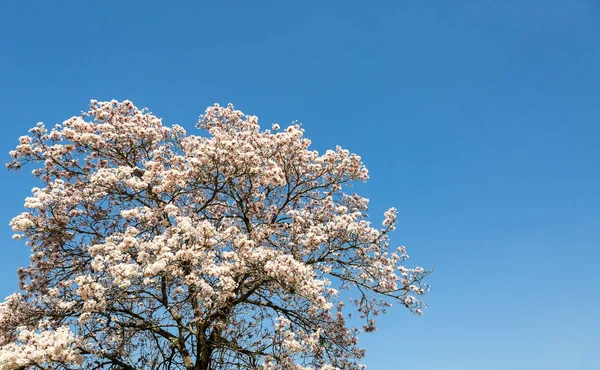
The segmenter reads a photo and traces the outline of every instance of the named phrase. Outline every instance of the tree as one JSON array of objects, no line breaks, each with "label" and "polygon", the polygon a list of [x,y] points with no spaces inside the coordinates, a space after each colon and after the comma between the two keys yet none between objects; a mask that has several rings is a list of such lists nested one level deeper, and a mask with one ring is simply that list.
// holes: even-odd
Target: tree
[{"label": "tree", "polygon": [[321,155],[309,149],[310,143],[298,125],[261,131],[256,118],[229,107],[209,107],[197,125],[208,133],[204,136],[187,135],[181,126],[164,127],[159,118],[127,101],[92,102],[88,111],[48,131],[41,122],[21,139],[7,168],[17,170],[27,163],[40,164],[32,172],[43,184],[24,202],[27,210],[10,221],[16,238],[24,238],[32,253],[29,267],[18,269],[21,293],[12,294],[0,306],[0,368],[5,369],[324,369],[360,369],[364,351],[357,347],[357,334],[375,330],[375,317],[396,301],[418,315],[423,304],[416,298],[428,290],[422,280],[428,273],[421,268],[406,268],[401,264],[407,257],[404,248],[390,249],[388,233],[395,228],[396,210],[386,211],[382,229],[372,227],[367,218],[367,199],[342,192],[344,186],[369,177],[359,157],[339,147]]}]

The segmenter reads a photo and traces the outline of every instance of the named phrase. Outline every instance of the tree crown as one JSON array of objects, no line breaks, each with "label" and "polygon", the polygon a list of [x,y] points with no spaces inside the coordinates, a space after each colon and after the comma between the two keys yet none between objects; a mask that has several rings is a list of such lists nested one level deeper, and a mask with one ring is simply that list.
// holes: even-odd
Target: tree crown
[{"label": "tree crown", "polygon": [[375,330],[375,317],[395,302],[420,315],[422,303],[418,297],[427,291],[424,269],[403,267],[407,257],[404,247],[394,249],[389,246],[389,234],[396,226],[396,209],[387,210],[382,228],[373,227],[367,218],[367,198],[343,192],[346,185],[369,178],[360,157],[340,147],[321,154],[313,150],[299,125],[260,131],[257,117],[245,115],[232,107],[210,106],[197,125],[208,133],[204,136],[188,135],[181,126],[167,127],[146,109],[138,109],[129,101],[91,102],[90,110],[48,130],[40,123],[21,139],[7,167],[16,170],[28,163],[39,164],[32,173],[44,183],[25,202],[26,211],[10,221],[16,238],[24,238],[32,252],[30,266],[18,270],[22,293],[10,295],[0,306],[0,369],[116,368],[123,369],[359,369],[364,351],[357,346],[357,334]]}]

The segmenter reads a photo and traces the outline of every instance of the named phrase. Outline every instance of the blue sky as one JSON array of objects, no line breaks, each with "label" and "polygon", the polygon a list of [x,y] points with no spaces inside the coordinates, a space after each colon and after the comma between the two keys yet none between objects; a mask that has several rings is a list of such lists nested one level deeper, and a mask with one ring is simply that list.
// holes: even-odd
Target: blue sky
[{"label": "blue sky", "polygon": [[[371,180],[357,189],[370,199],[375,220],[389,205],[398,207],[400,224],[392,241],[407,245],[411,263],[434,268],[426,314],[418,318],[399,308],[384,318],[377,333],[360,338],[367,350],[366,363],[370,369],[476,370],[533,369],[600,369],[600,279],[598,275],[600,233],[599,100],[600,72],[600,4],[591,0],[463,1],[345,1],[251,2],[65,1],[1,2],[0,7],[0,107],[3,132],[0,143],[6,162],[19,137],[40,120],[51,126],[86,109],[89,99],[129,99],[139,106],[147,106],[167,124],[179,123],[191,132],[198,115],[210,104],[231,102],[245,112],[258,115],[263,125],[301,121],[316,149],[325,150],[339,144],[361,155],[370,170]],[[16,289],[16,268],[27,263],[28,252],[21,242],[10,240],[9,220],[22,210],[22,202],[36,184],[26,170],[18,174],[2,172],[1,239],[0,295],[6,296]]]}]

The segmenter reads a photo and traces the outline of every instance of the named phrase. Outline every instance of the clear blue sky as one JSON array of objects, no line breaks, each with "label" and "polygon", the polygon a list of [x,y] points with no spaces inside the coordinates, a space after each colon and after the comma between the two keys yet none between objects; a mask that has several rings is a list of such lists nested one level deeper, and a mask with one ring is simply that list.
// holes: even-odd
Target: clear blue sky
[{"label": "clear blue sky", "polygon": [[[339,144],[361,155],[369,168],[372,180],[358,189],[371,200],[373,215],[393,205],[400,210],[400,224],[393,242],[407,245],[411,263],[434,268],[426,314],[418,318],[399,308],[382,320],[379,331],[360,340],[367,348],[366,363],[370,369],[462,370],[561,369],[591,370],[600,368],[600,250],[600,121],[600,3],[590,0],[539,1],[535,0],[465,1],[304,1],[290,2],[232,1],[209,5],[202,1],[2,1],[0,7],[0,107],[3,131],[0,141],[5,163],[18,138],[39,121],[52,125],[86,109],[89,99],[129,99],[163,117],[166,124],[179,123],[191,131],[199,113],[212,103],[234,103],[239,109],[259,116],[264,126],[300,120],[317,149],[323,150]],[[28,253],[22,242],[12,241],[8,221],[19,211],[34,182],[27,170],[17,175],[4,170],[2,178],[0,294],[4,297],[16,289],[15,269],[27,262]]]}]

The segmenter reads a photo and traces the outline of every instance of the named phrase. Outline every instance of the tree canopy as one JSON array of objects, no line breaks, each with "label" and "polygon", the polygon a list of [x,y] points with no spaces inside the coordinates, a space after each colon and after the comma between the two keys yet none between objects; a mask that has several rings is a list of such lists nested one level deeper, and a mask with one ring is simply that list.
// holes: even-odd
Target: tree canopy
[{"label": "tree canopy", "polygon": [[40,123],[21,139],[7,168],[17,170],[29,163],[41,184],[25,202],[26,211],[10,221],[16,238],[23,238],[32,252],[29,266],[19,269],[20,292],[9,296],[0,306],[0,369],[323,369],[360,369],[364,352],[357,344],[357,334],[376,330],[375,317],[396,303],[419,315],[423,305],[419,297],[429,289],[423,281],[428,272],[419,267],[405,268],[406,250],[390,246],[389,235],[396,225],[396,209],[385,211],[383,226],[375,227],[368,221],[366,198],[345,192],[354,181],[366,181],[369,175],[359,156],[339,147],[321,154],[312,149],[300,125],[260,130],[257,117],[244,114],[233,107],[210,106],[200,118],[197,127],[205,131],[203,135],[188,135],[181,126],[168,127],[146,109],[137,109],[130,101],[91,102],[89,111],[68,120],[50,130]]}]

